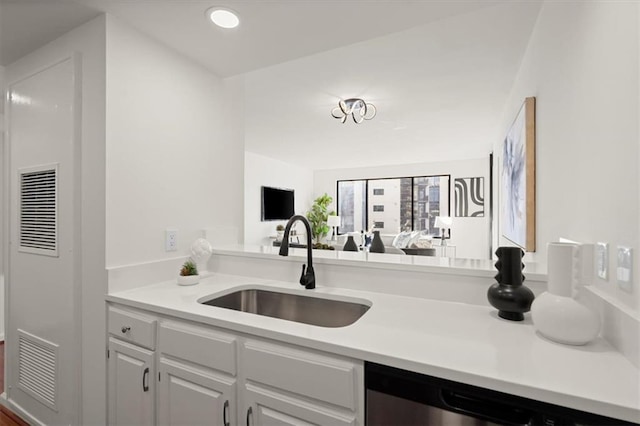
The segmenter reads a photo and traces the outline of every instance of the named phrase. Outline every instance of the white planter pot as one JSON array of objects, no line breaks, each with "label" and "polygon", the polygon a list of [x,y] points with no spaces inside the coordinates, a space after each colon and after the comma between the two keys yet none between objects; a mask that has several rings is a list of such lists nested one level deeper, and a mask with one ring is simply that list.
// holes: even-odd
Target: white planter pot
[{"label": "white planter pot", "polygon": [[177,281],[178,285],[186,286],[198,284],[200,276],[199,275],[181,276],[182,275],[178,276]]}]

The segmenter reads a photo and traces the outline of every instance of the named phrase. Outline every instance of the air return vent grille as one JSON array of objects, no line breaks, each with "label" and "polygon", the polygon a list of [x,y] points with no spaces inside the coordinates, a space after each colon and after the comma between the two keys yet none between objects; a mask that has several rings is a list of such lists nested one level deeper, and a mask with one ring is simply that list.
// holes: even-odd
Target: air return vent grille
[{"label": "air return vent grille", "polygon": [[58,165],[20,170],[20,220],[19,251],[24,252],[54,256],[58,256],[57,243],[57,181]]},{"label": "air return vent grille", "polygon": [[48,406],[56,410],[57,383],[57,376],[58,346],[28,333],[22,330],[18,330],[19,344],[19,359],[18,384],[21,389]]}]

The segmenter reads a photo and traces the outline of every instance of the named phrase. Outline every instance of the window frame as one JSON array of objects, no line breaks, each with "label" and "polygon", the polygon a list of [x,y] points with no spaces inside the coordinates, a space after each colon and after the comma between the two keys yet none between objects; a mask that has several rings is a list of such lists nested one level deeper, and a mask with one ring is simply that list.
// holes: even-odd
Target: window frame
[{"label": "window frame", "polygon": [[[390,177],[368,178],[340,179],[336,180],[336,211],[340,213],[340,207],[339,190],[340,182],[355,182],[364,181],[365,185],[365,202],[364,221],[368,226],[369,220],[369,209],[370,205],[369,194],[369,181],[398,179],[411,179],[411,227],[413,231],[414,218],[415,196],[415,178],[423,178],[448,177],[447,191],[447,210],[451,217],[451,174],[445,174],[421,175]],[[340,227],[336,228],[337,235],[344,235],[344,233],[340,231]],[[451,239],[451,230],[448,229],[446,239]],[[432,238],[437,239],[441,239],[442,235],[433,235]]]}]

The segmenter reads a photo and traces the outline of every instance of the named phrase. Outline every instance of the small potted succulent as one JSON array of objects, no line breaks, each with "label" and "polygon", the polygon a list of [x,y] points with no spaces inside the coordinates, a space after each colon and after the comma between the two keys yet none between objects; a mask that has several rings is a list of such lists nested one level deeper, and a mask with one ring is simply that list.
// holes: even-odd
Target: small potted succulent
[{"label": "small potted succulent", "polygon": [[197,284],[199,281],[199,276],[196,264],[190,259],[183,264],[178,277],[177,281],[178,285],[184,285],[184,286]]},{"label": "small potted succulent", "polygon": [[285,226],[281,224],[278,224],[276,228],[277,235],[276,236],[276,241],[280,242],[281,241],[282,241],[284,234]]}]

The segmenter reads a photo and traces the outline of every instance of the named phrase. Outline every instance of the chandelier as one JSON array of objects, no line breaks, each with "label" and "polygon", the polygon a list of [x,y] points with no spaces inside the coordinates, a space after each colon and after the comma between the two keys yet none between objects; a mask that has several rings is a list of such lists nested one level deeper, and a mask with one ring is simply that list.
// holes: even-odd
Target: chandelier
[{"label": "chandelier", "polygon": [[364,100],[357,98],[351,98],[344,100],[340,100],[337,107],[331,111],[331,115],[336,119],[340,119],[343,124],[345,123],[349,115],[351,115],[355,123],[359,124],[363,122],[363,120],[369,120],[375,117],[377,111],[374,105],[370,103],[366,103]]}]

